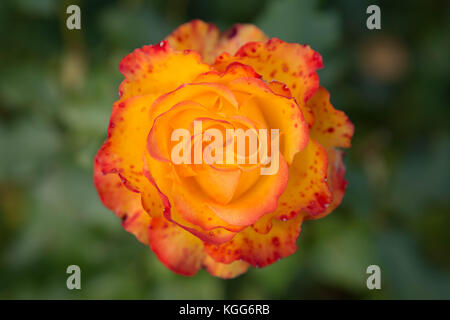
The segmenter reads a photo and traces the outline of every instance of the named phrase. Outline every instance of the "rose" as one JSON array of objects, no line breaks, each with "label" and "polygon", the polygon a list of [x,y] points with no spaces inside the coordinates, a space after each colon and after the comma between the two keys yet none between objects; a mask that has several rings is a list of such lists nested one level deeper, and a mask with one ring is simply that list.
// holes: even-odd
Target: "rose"
[{"label": "rose", "polygon": [[[275,38],[269,39],[253,25],[237,25],[220,36],[216,26],[197,20],[181,26],[159,44],[137,49],[122,60],[119,67],[125,78],[119,88],[120,98],[113,106],[107,139],[96,156],[94,166],[94,182],[103,204],[121,218],[124,228],[146,244],[168,268],[179,274],[192,275],[204,266],[211,274],[224,278],[234,277],[246,271],[249,265],[263,267],[295,252],[302,221],[324,217],[340,204],[346,188],[345,170],[340,149],[349,147],[354,128],[344,113],[333,108],[326,90],[320,86],[316,70],[322,67],[322,57],[308,46],[288,43]],[[227,153],[227,146],[237,141],[236,134],[227,137],[225,132],[232,129],[249,130],[248,142],[252,132],[258,148],[252,150],[250,142],[238,151],[233,147]],[[264,175],[261,170],[271,165],[274,160],[277,168]],[[193,150],[200,151],[201,162],[194,161],[197,156]],[[265,145],[268,157],[262,157]],[[231,161],[219,161],[222,156]]]}]

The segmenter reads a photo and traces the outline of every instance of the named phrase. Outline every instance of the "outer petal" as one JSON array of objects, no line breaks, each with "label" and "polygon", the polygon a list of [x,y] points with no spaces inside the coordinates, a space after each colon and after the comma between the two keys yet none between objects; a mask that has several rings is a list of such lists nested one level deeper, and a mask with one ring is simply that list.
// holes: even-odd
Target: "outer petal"
[{"label": "outer petal", "polygon": [[[240,47],[249,42],[262,41],[267,41],[267,37],[260,29],[253,25],[249,24],[236,24],[222,34],[219,40],[216,51],[216,59],[218,55],[224,52],[234,55]],[[215,61],[212,59],[211,63]]]},{"label": "outer petal", "polygon": [[317,215],[309,215],[306,219],[317,219],[326,216],[336,208],[341,202],[345,193],[347,182],[345,179],[345,166],[342,159],[343,155],[342,151],[335,149],[335,147],[347,148],[351,146],[351,141],[354,131],[354,127],[344,112],[335,109],[330,102],[330,96],[327,90],[322,87],[320,87],[316,94],[307,102],[314,114],[315,122],[310,131],[311,136],[318,140],[327,150],[329,159],[328,176],[328,183],[333,196],[333,200],[329,207],[323,212]]},{"label": "outer petal", "polygon": [[326,148],[336,147],[349,148],[351,145],[351,141],[354,131],[354,127],[344,112],[335,109],[330,102],[330,94],[325,88],[321,87],[319,89],[308,102],[307,105],[313,112],[315,120],[313,127],[310,130],[310,135],[319,142]]},{"label": "outer petal", "polygon": [[313,118],[305,103],[317,90],[319,86],[319,79],[316,70],[323,66],[321,55],[308,46],[291,43],[287,43],[275,38],[273,38],[265,43],[259,42],[250,42],[241,47],[233,57],[225,53],[218,57],[213,67],[219,70],[224,70],[226,66],[235,61],[250,65],[267,81],[277,80],[287,85],[291,91],[292,95],[296,100],[304,115],[305,119],[310,126],[313,122]]},{"label": "outer petal", "polygon": [[213,24],[204,22],[200,20],[194,20],[180,26],[167,37],[165,38],[173,49],[182,51],[185,50],[193,50],[199,53],[202,57],[204,61],[208,63],[213,62],[216,56],[216,49],[219,38],[219,29]]},{"label": "outer petal", "polygon": [[233,278],[247,271],[249,265],[242,261],[238,261],[228,264],[219,263],[210,257],[206,255],[202,241],[188,232],[161,217],[152,219],[149,230],[150,247],[157,256],[159,260],[171,270],[179,274],[190,276],[194,275],[204,266],[212,275],[226,279]]},{"label": "outer petal", "polygon": [[331,201],[331,195],[327,183],[327,175],[328,159],[326,151],[319,143],[311,139],[307,147],[295,157],[294,161],[289,170],[289,181],[285,191],[279,199],[279,205],[276,212],[283,220],[283,214],[287,214],[292,211],[297,212],[304,210],[309,213],[316,214],[324,211]]},{"label": "outer petal", "polygon": [[151,249],[157,256],[160,261],[170,269],[176,273],[189,276],[195,274],[202,266],[205,255],[202,241],[190,233],[172,223],[168,222],[165,218],[160,217],[152,219],[149,230],[149,240]]},{"label": "outer petal", "polygon": [[326,210],[316,215],[307,215],[304,219],[318,219],[323,217],[327,215],[340,205],[344,196],[347,184],[345,177],[345,173],[346,169],[342,158],[344,153],[340,150],[332,149],[328,151],[329,160],[328,175],[328,182],[330,189],[332,193],[332,201]]},{"label": "outer petal", "polygon": [[301,223],[303,219],[303,215],[299,215],[288,221],[274,220],[272,229],[268,233],[264,234],[257,233],[250,227],[245,229],[228,242],[218,246],[210,245],[205,245],[206,253],[218,262],[229,263],[241,259],[249,263],[255,267],[263,267],[273,263],[280,259],[288,256],[295,252],[297,248],[296,244],[296,240],[300,232]]},{"label": "outer petal", "polygon": [[213,63],[216,58],[220,53],[225,52],[233,54],[244,44],[251,41],[267,41],[266,35],[254,25],[246,24],[237,24],[232,27],[221,35],[219,35],[219,30],[213,23],[206,23],[200,20],[194,20],[180,26],[170,35],[166,39],[173,48],[177,50],[194,50],[200,53],[206,63]]},{"label": "outer petal", "polygon": [[327,210],[332,200],[332,195],[327,180],[328,159],[326,150],[316,141],[311,139],[308,145],[304,150],[297,154],[292,164],[289,169],[289,180],[286,188],[283,194],[279,197],[278,205],[275,211],[264,216],[253,225],[254,230],[260,233],[266,233],[272,228],[272,219],[276,218],[284,221],[294,218],[302,211],[312,216],[316,216]]},{"label": "outer petal", "polygon": [[150,122],[148,116],[148,108],[155,97],[152,95],[144,95],[146,96],[135,97],[122,102],[115,103],[111,117],[108,132],[108,139],[101,148],[96,159],[103,173],[118,173],[125,184],[130,190],[137,192],[141,192],[146,194],[146,208],[152,216],[161,215],[164,209],[164,206],[158,193],[154,186],[151,185],[144,176],[143,169],[143,156],[146,151],[146,140],[150,126]]},{"label": "outer petal", "polygon": [[118,217],[122,219],[122,224],[125,229],[136,236],[143,243],[148,244],[148,239],[147,230],[150,223],[150,217],[144,210],[142,207],[140,194],[131,191],[125,187],[118,175],[113,173],[107,174],[103,174],[99,163],[95,160],[94,167],[94,183],[97,189],[100,198],[105,207],[113,211]]},{"label": "outer petal", "polygon": [[120,85],[119,90],[122,100],[133,96],[145,94],[160,94],[168,92],[175,89],[182,84],[191,82],[198,74],[209,71],[210,69],[209,65],[202,63],[200,55],[193,51],[174,51],[169,45],[166,40],[157,45],[145,46],[132,52],[124,58],[119,65],[119,69],[126,78]]},{"label": "outer petal", "polygon": [[204,265],[207,270],[211,275],[222,278],[227,279],[235,278],[248,270],[249,264],[243,261],[235,261],[229,264],[220,263],[216,261],[212,258],[208,256],[206,256],[204,261]]}]

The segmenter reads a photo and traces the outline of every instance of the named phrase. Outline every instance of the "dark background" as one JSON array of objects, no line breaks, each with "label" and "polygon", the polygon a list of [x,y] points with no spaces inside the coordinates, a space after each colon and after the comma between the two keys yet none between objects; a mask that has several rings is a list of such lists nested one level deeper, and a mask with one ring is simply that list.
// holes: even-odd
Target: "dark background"
[{"label": "dark background", "polygon": [[[362,298],[366,299],[450,298],[450,237],[449,164],[450,160],[449,103],[450,1],[297,1],[291,0],[209,1],[98,1],[8,0],[0,2],[0,225],[0,299],[59,298],[232,299]],[[157,43],[179,25],[194,18],[214,22],[223,30],[238,22],[253,22],[269,35],[291,42],[306,43],[322,54],[325,67],[319,72],[321,83],[330,91],[333,104],[347,113],[355,126],[354,146],[346,152],[348,188],[342,205],[325,219],[305,222],[297,253],[263,269],[253,269],[237,279],[226,281],[212,277],[204,270],[191,278],[176,275],[164,267],[149,249],[123,230],[118,219],[101,205],[92,182],[92,158],[105,138],[112,103],[118,99],[118,86],[122,78],[117,66],[123,56],[142,45]],[[82,12],[82,31],[67,31],[65,9],[70,4],[79,4]],[[82,272],[82,290],[69,291],[66,287],[66,267],[71,264],[80,265]],[[382,274],[382,290],[369,291],[366,286],[366,267],[372,264],[380,265]],[[366,9],[371,3],[381,6],[382,30],[366,29]]]}]

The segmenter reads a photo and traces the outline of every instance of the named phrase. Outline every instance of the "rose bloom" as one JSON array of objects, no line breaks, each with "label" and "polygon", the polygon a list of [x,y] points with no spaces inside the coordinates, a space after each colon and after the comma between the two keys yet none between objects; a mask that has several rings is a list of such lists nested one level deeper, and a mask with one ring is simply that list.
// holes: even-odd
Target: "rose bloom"
[{"label": "rose bloom", "polygon": [[[123,227],[140,241],[148,245],[162,263],[178,274],[193,275],[203,267],[214,276],[231,279],[245,272],[249,266],[264,267],[294,253],[302,222],[326,216],[341,203],[347,185],[341,149],[350,147],[354,127],[345,114],[331,106],[328,90],[320,86],[316,70],[323,66],[321,55],[306,45],[287,43],[276,38],[269,38],[254,25],[237,24],[222,35],[215,25],[196,20],[179,27],[161,43],[137,49],[121,60],[119,69],[125,78],[119,88],[120,99],[113,105],[107,139],[96,155],[94,166],[94,182],[103,204],[121,218]],[[173,139],[174,130],[183,128],[193,137],[185,150],[193,152],[195,142],[205,151],[211,141],[193,133],[193,122],[201,119],[203,131],[212,128],[223,133],[229,128],[279,130],[279,154],[271,154],[278,162],[278,168],[273,174],[263,175],[260,169],[268,165],[260,160],[253,164],[234,162],[201,163],[172,161],[172,152],[179,141]],[[243,155],[246,160],[251,155],[247,146]]]}]

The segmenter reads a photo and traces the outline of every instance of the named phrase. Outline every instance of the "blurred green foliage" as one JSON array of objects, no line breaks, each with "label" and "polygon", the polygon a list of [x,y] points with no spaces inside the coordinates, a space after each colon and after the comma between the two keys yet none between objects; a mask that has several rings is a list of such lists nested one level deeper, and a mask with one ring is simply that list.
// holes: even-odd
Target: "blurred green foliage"
[{"label": "blurred green foliage", "polygon": [[[239,299],[354,298],[380,299],[450,298],[450,238],[449,165],[450,161],[449,104],[450,5],[448,1],[327,1],[263,0],[235,1],[226,0],[106,1],[4,0],[0,4],[0,31],[2,42],[0,60],[0,299],[39,298],[142,298],[146,299],[185,298]],[[213,22],[223,29],[237,22],[254,22],[268,34],[292,42],[307,43],[322,54],[325,66],[320,72],[321,84],[329,89],[334,105],[348,114],[356,129],[352,148],[346,152],[349,185],[343,203],[334,213],[322,220],[305,222],[297,253],[264,269],[252,269],[245,275],[229,281],[213,278],[203,270],[193,278],[180,277],[166,269],[147,248],[122,229],[119,219],[101,205],[92,182],[92,159],[105,137],[112,104],[118,97],[118,85],[122,78],[118,70],[118,63],[124,55],[145,44],[157,43],[178,25],[196,17]],[[70,31],[65,28],[66,6],[78,2],[82,12],[82,31]],[[70,263],[80,265],[82,272],[82,290],[67,291],[65,270]],[[365,27],[367,5],[380,4],[382,15],[382,30],[370,31]],[[366,287],[366,267],[371,264],[380,265],[382,272],[382,290],[369,291]]]}]

